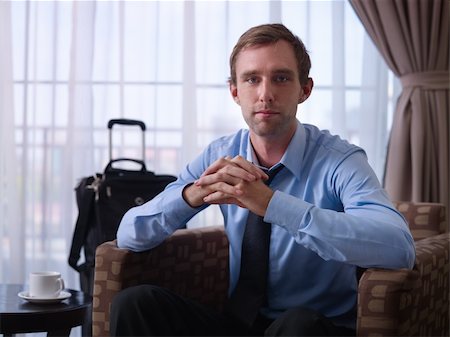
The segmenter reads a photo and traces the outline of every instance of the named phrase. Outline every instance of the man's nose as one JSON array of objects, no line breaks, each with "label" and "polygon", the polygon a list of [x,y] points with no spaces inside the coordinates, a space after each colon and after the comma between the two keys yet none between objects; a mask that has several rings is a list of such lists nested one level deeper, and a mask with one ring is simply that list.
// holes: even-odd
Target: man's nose
[{"label": "man's nose", "polygon": [[261,83],[260,87],[259,98],[261,102],[268,103],[272,103],[274,100],[274,89],[270,81],[264,80]]}]

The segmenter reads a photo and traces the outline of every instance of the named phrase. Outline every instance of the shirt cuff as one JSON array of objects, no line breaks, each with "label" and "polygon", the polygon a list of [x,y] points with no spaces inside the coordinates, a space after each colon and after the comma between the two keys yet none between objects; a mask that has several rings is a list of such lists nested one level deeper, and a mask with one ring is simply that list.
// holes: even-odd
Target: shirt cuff
[{"label": "shirt cuff", "polygon": [[275,191],[270,201],[264,217],[265,222],[280,226],[284,228],[294,236],[298,235],[298,231],[307,226],[307,216],[313,205],[286,193],[279,191]]},{"label": "shirt cuff", "polygon": [[189,185],[185,185],[185,186],[170,193],[165,194],[163,200],[162,198],[161,203],[165,207],[160,209],[169,209],[174,211],[170,213],[173,215],[173,221],[176,223],[184,223],[188,221],[192,216],[206,207],[205,205],[200,206],[196,208],[189,205],[182,195],[184,189]]}]

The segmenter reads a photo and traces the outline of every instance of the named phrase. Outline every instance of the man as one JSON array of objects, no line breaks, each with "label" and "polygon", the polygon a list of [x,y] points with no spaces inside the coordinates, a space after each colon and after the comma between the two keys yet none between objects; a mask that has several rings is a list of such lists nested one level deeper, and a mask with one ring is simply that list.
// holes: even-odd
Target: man
[{"label": "man", "polygon": [[201,155],[186,167],[177,180],[152,201],[132,209],[124,216],[118,231],[118,246],[138,251],[149,249],[156,246],[209,204],[219,204],[225,218],[225,227],[230,243],[230,301],[224,313],[218,313],[159,287],[147,285],[125,290],[116,297],[111,311],[111,331],[113,335],[237,335],[334,336],[355,334],[357,282],[356,267],[412,268],[415,257],[414,243],[404,219],[393,207],[368,164],[363,150],[311,125],[303,125],[296,118],[297,106],[310,96],[314,82],[309,78],[310,60],[303,43],[283,25],[272,24],[253,27],[241,36],[230,57],[230,93],[238,105],[249,128],[212,142]]}]

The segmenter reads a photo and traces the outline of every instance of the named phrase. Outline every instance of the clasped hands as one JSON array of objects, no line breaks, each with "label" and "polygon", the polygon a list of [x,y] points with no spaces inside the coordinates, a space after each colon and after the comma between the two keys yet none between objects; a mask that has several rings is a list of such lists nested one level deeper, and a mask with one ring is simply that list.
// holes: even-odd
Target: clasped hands
[{"label": "clasped hands", "polygon": [[216,161],[207,168],[198,180],[184,189],[183,194],[184,199],[193,207],[199,207],[205,203],[214,204],[235,204],[241,207],[246,208],[258,215],[264,216],[273,192],[264,182],[269,176],[262,170],[241,156],[237,156],[233,158],[227,156]]}]

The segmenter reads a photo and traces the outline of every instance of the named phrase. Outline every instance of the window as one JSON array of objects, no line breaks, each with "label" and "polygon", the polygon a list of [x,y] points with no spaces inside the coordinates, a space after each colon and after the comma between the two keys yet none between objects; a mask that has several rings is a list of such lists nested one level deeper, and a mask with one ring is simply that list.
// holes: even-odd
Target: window
[{"label": "window", "polygon": [[[270,22],[283,22],[304,41],[311,54],[315,87],[309,100],[300,106],[298,116],[302,122],[315,124],[364,147],[380,179],[382,174],[389,121],[389,105],[393,92],[386,92],[388,80],[392,79],[349,4],[343,1],[102,1],[96,2],[74,1],[22,1],[9,3],[12,33],[13,86],[14,98],[13,103],[16,169],[9,179],[17,182],[17,204],[21,212],[15,218],[2,218],[0,230],[2,237],[0,268],[2,281],[21,282],[31,269],[55,269],[64,272],[69,287],[78,288],[76,274],[66,265],[77,212],[74,191],[78,179],[103,170],[109,160],[107,123],[108,119],[123,117],[143,120],[147,125],[146,163],[149,169],[158,173],[176,174],[213,139],[245,126],[238,108],[230,98],[228,90],[228,57],[239,36],[250,26]],[[114,134],[114,157],[140,157],[140,140],[138,132],[126,128]],[[192,221],[192,226],[218,224],[222,221],[216,207]],[[9,205],[3,195],[0,204]]]}]

